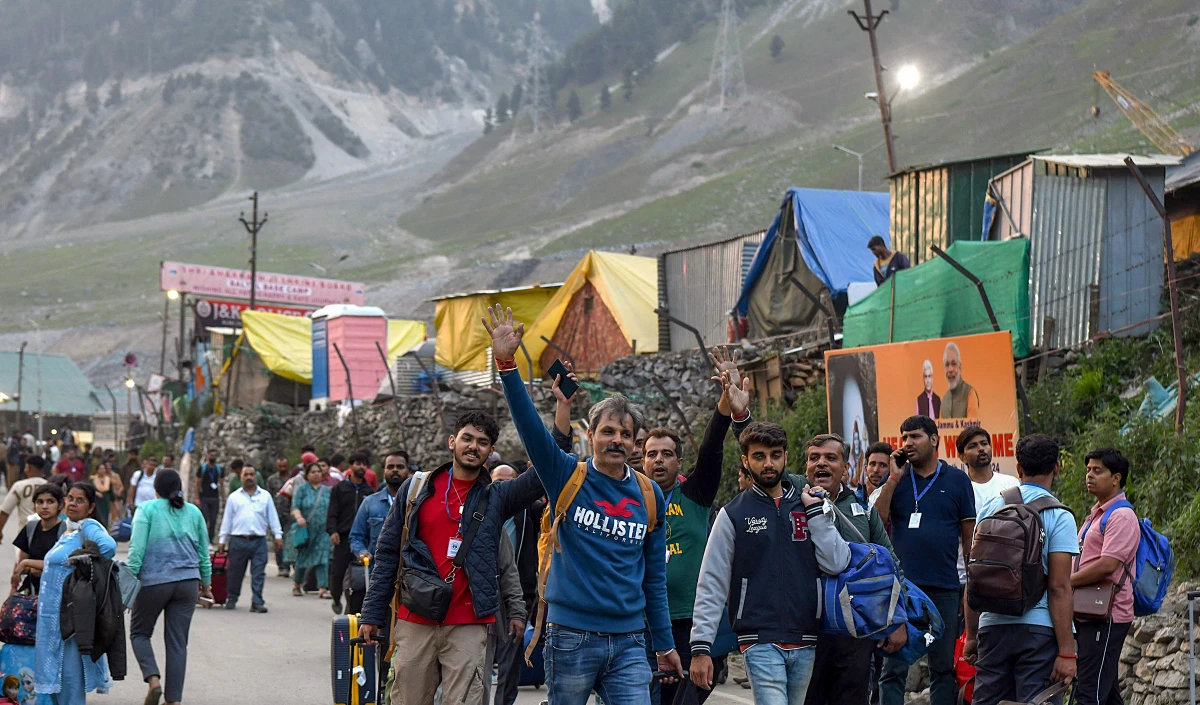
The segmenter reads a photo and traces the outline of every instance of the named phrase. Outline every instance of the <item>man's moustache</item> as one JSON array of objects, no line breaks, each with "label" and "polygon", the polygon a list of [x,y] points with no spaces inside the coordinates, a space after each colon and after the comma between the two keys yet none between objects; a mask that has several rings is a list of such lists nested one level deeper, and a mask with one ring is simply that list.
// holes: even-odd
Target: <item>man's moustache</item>
[{"label": "man's moustache", "polygon": [[617,444],[610,444],[605,448],[605,452],[619,452],[625,455],[626,451],[624,446]]}]

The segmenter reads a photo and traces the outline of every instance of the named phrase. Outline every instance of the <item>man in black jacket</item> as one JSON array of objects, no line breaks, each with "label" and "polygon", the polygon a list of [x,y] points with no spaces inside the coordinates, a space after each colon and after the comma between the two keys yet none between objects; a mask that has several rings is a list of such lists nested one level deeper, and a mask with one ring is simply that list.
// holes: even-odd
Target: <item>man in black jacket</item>
[{"label": "man in black jacket", "polygon": [[[345,575],[352,559],[349,537],[358,510],[364,499],[375,492],[364,478],[370,460],[365,453],[359,452],[350,456],[351,467],[347,477],[336,485],[331,492],[327,517],[327,530],[330,535],[333,546],[329,583],[333,599],[332,608],[335,614],[341,614],[343,607],[341,600]],[[357,605],[352,605],[348,612],[358,612]]]},{"label": "man in black jacket", "polygon": [[448,444],[454,460],[429,473],[417,473],[402,485],[377,542],[374,569],[359,622],[361,635],[370,645],[391,619],[390,604],[398,582],[401,553],[407,581],[452,585],[449,602],[439,622],[430,618],[429,602],[406,589],[401,591],[401,602],[392,639],[396,645],[393,662],[395,678],[390,701],[394,703],[430,703],[441,684],[443,702],[481,702],[484,688],[479,676],[486,651],[487,625],[494,622],[499,603],[497,543],[505,521],[544,494],[538,475],[529,472],[514,480],[494,484],[483,469],[500,431],[494,419],[483,411],[471,411],[460,416]]}]

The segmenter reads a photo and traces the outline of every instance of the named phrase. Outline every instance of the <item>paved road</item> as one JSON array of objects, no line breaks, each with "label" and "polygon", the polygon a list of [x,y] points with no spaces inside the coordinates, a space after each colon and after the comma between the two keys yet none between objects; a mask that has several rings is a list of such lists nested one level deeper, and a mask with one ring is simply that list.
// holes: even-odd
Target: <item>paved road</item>
[{"label": "paved road", "polygon": [[[242,604],[237,611],[197,610],[191,627],[187,684],[184,701],[188,705],[227,705],[246,702],[293,703],[300,705],[321,705],[332,702],[330,679],[330,602],[311,596],[300,598],[291,596],[291,579],[275,577],[275,567],[268,565],[265,597],[269,614],[249,614],[249,577],[245,582]],[[118,682],[109,696],[89,696],[89,702],[99,705],[141,705],[146,691],[130,649],[130,675],[125,681]],[[750,692],[731,683],[723,686],[707,701],[716,705],[751,705]],[[10,544],[17,529],[15,518],[4,528],[4,547],[0,552],[0,575],[10,576],[15,556]],[[538,705],[545,697],[545,689],[522,688],[518,705]],[[155,633],[155,650],[164,669],[161,629]],[[123,554],[126,544],[121,545],[118,552]]]}]

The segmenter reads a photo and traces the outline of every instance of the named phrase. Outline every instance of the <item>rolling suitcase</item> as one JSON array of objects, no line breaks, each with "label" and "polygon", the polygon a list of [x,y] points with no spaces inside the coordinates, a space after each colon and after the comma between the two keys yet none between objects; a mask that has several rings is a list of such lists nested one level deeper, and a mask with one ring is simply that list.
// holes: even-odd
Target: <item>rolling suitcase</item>
[{"label": "rolling suitcase", "polygon": [[[530,657],[530,665],[523,662],[518,686],[530,686],[539,687],[545,683],[544,657],[542,648],[535,648]],[[530,624],[526,629],[524,639],[524,645],[527,650],[535,628]]]},{"label": "rolling suitcase", "polygon": [[227,587],[227,563],[228,555],[224,552],[217,552],[211,556],[211,585],[210,587],[213,597],[214,604],[225,604],[228,598]]},{"label": "rolling suitcase", "polygon": [[333,701],[336,705],[375,705],[378,698],[378,646],[367,646],[358,637],[358,615],[342,615],[334,618],[332,628],[332,639],[331,654]]}]

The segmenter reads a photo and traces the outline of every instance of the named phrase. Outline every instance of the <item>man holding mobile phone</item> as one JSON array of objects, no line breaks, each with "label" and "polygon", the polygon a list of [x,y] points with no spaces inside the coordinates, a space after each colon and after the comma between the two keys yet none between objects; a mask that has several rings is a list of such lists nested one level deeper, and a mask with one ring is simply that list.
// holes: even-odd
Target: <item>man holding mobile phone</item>
[{"label": "man holding mobile phone", "polygon": [[[959,606],[962,598],[957,567],[959,545],[968,561],[976,514],[973,489],[968,474],[938,459],[938,427],[934,420],[926,416],[911,416],[900,427],[902,447],[895,451],[891,470],[874,505],[883,521],[891,521],[894,552],[903,566],[906,577],[934,601],[945,625],[940,638],[933,642],[928,651],[931,682],[931,705],[955,705],[958,695],[953,668],[955,643],[959,632]],[[885,662],[879,686],[881,705],[903,705],[905,683],[910,664],[888,657]]]}]

